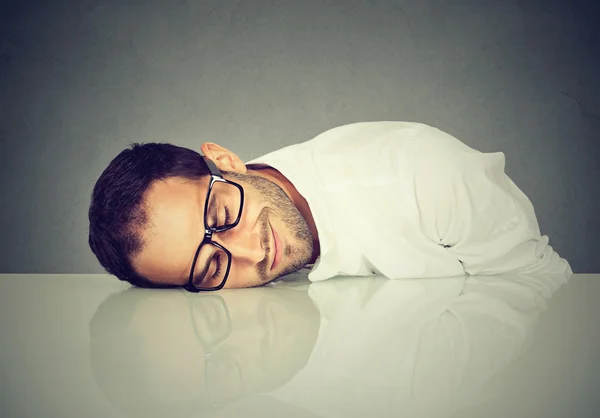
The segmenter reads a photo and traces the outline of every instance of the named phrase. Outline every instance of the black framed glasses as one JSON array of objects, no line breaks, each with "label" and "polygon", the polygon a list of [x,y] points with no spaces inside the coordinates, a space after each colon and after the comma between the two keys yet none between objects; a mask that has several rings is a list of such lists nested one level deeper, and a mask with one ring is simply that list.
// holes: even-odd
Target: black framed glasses
[{"label": "black framed glasses", "polygon": [[195,335],[204,349],[205,362],[204,367],[204,377],[211,405],[215,408],[223,407],[236,399],[244,392],[244,384],[240,364],[228,354],[227,350],[219,350],[221,343],[227,339],[232,331],[231,318],[226,303],[219,295],[208,295],[206,296],[190,296],[188,300],[191,319]]},{"label": "black framed glasses", "polygon": [[244,192],[242,186],[234,182],[224,179],[219,169],[210,159],[203,157],[211,175],[210,181],[204,207],[204,237],[198,247],[194,256],[188,282],[184,288],[191,292],[212,291],[221,289],[226,283],[231,266],[232,256],[227,249],[212,240],[213,234],[229,230],[238,225],[242,213],[244,201]]}]

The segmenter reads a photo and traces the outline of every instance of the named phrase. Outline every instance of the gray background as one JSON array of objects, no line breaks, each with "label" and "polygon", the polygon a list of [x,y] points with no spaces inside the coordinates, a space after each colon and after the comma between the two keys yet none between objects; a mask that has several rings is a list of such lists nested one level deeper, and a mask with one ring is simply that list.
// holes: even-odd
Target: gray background
[{"label": "gray background", "polygon": [[424,122],[441,128],[481,151],[503,151],[507,158],[507,173],[533,201],[542,232],[550,236],[550,244],[571,263],[575,272],[600,272],[600,198],[596,182],[600,177],[600,56],[598,2],[568,1],[432,1],[275,0],[235,1],[90,1],[2,2],[0,61],[0,232],[0,273],[103,273],[87,245],[87,211],[94,182],[111,159],[132,141],[166,141],[197,149],[204,140],[218,142],[248,160],[285,145],[304,141],[333,126],[366,120],[404,120]]}]

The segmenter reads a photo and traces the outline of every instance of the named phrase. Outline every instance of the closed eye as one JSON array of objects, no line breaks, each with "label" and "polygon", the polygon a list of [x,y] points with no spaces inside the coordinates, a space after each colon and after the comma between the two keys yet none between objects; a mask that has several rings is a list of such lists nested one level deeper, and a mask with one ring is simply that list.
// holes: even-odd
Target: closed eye
[{"label": "closed eye", "polygon": [[224,206],[225,216],[225,225],[229,225],[232,223],[231,214],[228,206]]},{"label": "closed eye", "polygon": [[213,273],[213,278],[219,278],[222,272],[222,268],[223,268],[222,264],[221,257],[217,257],[216,265],[216,269],[214,275]]}]

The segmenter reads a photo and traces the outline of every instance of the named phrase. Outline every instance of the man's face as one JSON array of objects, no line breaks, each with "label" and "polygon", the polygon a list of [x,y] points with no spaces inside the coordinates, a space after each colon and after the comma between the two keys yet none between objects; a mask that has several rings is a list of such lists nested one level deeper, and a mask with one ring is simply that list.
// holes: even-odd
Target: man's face
[{"label": "man's face", "polygon": [[[239,224],[231,230],[213,234],[212,239],[230,251],[232,258],[231,267],[225,288],[253,287],[265,284],[301,268],[308,263],[312,254],[312,238],[307,222],[284,191],[274,183],[266,178],[254,174],[224,173],[224,178],[240,184],[244,190],[244,202],[242,214]],[[209,176],[196,181],[176,177],[155,182],[147,192],[145,201],[148,215],[148,226],[142,231],[143,249],[132,261],[137,272],[155,283],[181,285],[187,284],[195,253],[204,236],[204,209],[209,183]],[[195,272],[202,271],[208,265],[208,274],[216,269],[217,260],[199,260]],[[281,252],[277,257],[280,261],[273,267],[276,238]],[[217,206],[217,213],[224,212],[225,208]]]}]

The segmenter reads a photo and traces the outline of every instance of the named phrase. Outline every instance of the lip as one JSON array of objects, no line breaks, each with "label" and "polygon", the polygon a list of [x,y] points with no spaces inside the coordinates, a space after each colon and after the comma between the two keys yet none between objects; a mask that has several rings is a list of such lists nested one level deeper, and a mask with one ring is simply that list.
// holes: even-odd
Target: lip
[{"label": "lip", "polygon": [[271,230],[273,238],[273,252],[274,254],[272,263],[271,268],[271,270],[273,270],[277,267],[281,260],[281,243],[278,235],[277,232],[271,224],[269,223],[270,227],[271,225]]}]

